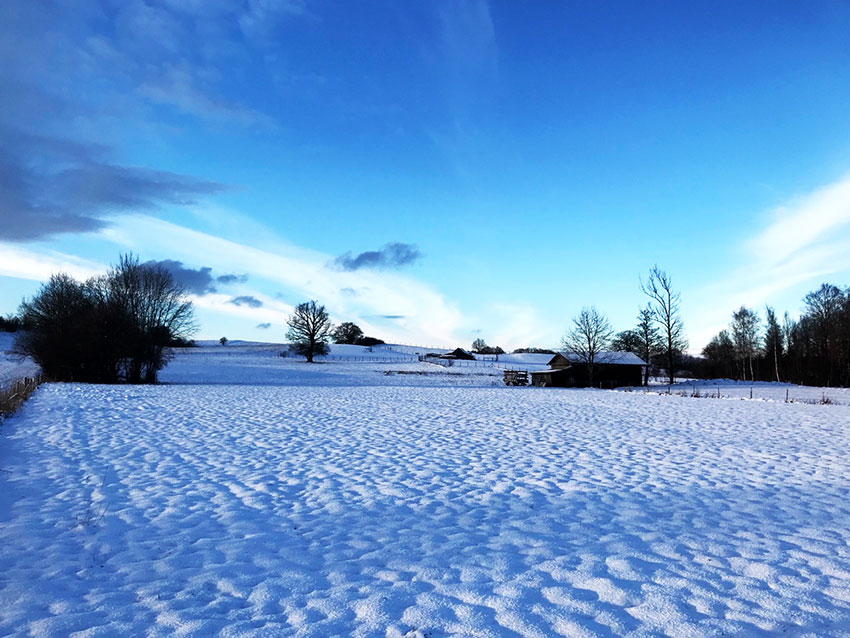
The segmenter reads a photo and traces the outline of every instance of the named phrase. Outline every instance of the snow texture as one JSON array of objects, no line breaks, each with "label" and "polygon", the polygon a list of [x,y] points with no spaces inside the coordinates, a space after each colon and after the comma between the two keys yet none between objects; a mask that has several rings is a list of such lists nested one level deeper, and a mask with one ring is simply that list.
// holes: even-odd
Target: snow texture
[{"label": "snow texture", "polygon": [[241,636],[470,637],[790,635],[850,636],[850,409],[846,406],[703,400],[667,395],[587,390],[492,387],[492,373],[447,371],[428,364],[308,364],[255,353],[215,357],[209,354],[182,354],[165,370],[166,385],[141,387],[46,384],[0,430],[0,636]]}]

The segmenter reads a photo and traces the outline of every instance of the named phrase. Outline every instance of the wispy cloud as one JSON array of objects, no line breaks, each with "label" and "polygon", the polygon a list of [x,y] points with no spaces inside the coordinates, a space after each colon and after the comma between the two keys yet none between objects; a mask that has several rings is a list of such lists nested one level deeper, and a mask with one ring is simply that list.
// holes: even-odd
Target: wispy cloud
[{"label": "wispy cloud", "polygon": [[[846,232],[850,226],[850,175],[843,179],[812,192],[772,211],[768,226],[746,246],[757,261],[766,267],[783,265],[792,260],[803,258],[830,246],[840,236],[848,237]],[[832,261],[820,260],[827,269],[835,265]],[[850,264],[850,254],[847,261],[839,266]]]},{"label": "wispy cloud", "polygon": [[224,191],[224,185],[170,172],[116,165],[102,160],[109,152],[104,147],[14,130],[0,125],[0,211],[4,219],[0,227],[0,239],[12,241],[30,241],[65,233],[91,232],[105,226],[103,218],[108,213],[123,213],[154,209],[166,204],[189,205],[197,201],[198,197]]},{"label": "wispy cloud", "polygon": [[[200,307],[231,315],[253,319],[253,326],[258,321],[284,324],[295,303],[315,298],[326,305],[334,321],[355,321],[368,333],[382,338],[402,341],[417,336],[431,343],[453,343],[465,320],[456,306],[431,287],[415,279],[390,270],[361,269],[349,271],[328,267],[329,255],[295,246],[277,237],[265,249],[187,228],[151,216],[135,215],[113,219],[113,225],[100,235],[125,250],[155,252],[179,257],[185,263],[201,263],[211,255],[216,255],[215,267],[220,270],[251,273],[250,286],[243,292],[263,302],[263,308],[255,309],[230,303],[232,296],[206,295],[196,300]],[[387,309],[404,319],[371,323],[367,316],[388,314]],[[261,237],[271,238],[275,233],[266,230]],[[282,298],[276,298],[273,292],[284,291]],[[234,214],[231,210],[226,216],[232,220]],[[346,289],[358,291],[352,296]]]},{"label": "wispy cloud", "polygon": [[187,114],[211,121],[223,123],[231,123],[243,126],[258,126],[264,128],[276,128],[276,123],[271,117],[254,109],[216,97],[212,91],[199,86],[196,71],[184,65],[171,67],[139,87],[139,93],[157,104],[172,106]]},{"label": "wispy cloud", "polygon": [[692,346],[698,350],[717,332],[727,325],[732,311],[742,305],[757,309],[781,297],[785,291],[797,289],[804,284],[815,285],[834,274],[850,272],[850,175],[798,197],[766,214],[764,227],[753,237],[746,239],[741,246],[741,263],[693,295],[695,301],[684,300],[690,320],[689,330]]},{"label": "wispy cloud", "polygon": [[53,274],[64,272],[78,279],[83,280],[100,275],[106,272],[107,266],[103,264],[55,251],[31,251],[22,246],[0,243],[0,276],[24,279],[36,281],[46,281]]},{"label": "wispy cloud", "polygon": [[270,328],[272,324],[269,322],[263,322],[265,323],[260,323],[255,326],[257,329],[266,330]]},{"label": "wispy cloud", "polygon": [[377,251],[365,251],[354,256],[349,252],[337,257],[333,262],[334,266],[346,271],[354,271],[362,269],[377,269],[396,268],[411,264],[421,258],[422,254],[416,245],[394,242],[385,245]]},{"label": "wispy cloud", "polygon": [[440,5],[439,14],[441,29],[440,33],[443,50],[450,72],[460,80],[474,78],[478,81],[484,76],[494,75],[497,71],[498,63],[498,55],[495,29],[488,0],[463,0]]}]

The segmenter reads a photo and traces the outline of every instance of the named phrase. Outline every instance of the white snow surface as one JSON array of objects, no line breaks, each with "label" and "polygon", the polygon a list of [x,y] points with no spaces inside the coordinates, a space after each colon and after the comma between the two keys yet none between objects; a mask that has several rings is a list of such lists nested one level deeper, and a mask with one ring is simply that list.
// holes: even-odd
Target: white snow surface
[{"label": "white snow surface", "polygon": [[301,363],[258,351],[238,355],[179,354],[158,386],[43,385],[17,415],[0,424],[0,636],[338,636],[412,638],[455,636],[848,636],[850,628],[850,406],[711,400],[654,394],[493,386],[497,369],[444,370],[429,364]]}]

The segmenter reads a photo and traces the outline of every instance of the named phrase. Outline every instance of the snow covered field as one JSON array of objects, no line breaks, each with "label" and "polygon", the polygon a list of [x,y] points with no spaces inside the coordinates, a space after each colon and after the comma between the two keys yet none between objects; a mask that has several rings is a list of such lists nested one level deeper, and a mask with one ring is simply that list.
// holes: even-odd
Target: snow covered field
[{"label": "snow covered field", "polygon": [[179,355],[162,376],[167,385],[144,387],[49,384],[41,387],[18,415],[0,425],[0,636],[407,636],[690,636],[733,635],[850,636],[850,406],[748,401],[714,401],[644,393],[498,387],[498,369],[443,370],[425,363],[302,364],[260,351],[234,355],[201,353]]}]

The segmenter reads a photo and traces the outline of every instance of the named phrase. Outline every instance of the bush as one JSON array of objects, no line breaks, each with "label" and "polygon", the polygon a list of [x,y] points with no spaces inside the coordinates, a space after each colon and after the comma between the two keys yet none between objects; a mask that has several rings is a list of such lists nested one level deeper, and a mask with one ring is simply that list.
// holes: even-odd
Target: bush
[{"label": "bush", "polygon": [[155,383],[158,372],[170,358],[168,346],[178,340],[185,340],[194,328],[191,303],[185,300],[185,292],[161,265],[139,264],[136,258],[122,256],[118,265],[103,276],[81,283],[64,274],[53,275],[32,300],[21,305],[21,316],[28,329],[16,342],[17,349],[35,360],[41,367],[45,375],[57,381]]},{"label": "bush", "polygon": [[356,345],[369,346],[381,345],[385,343],[383,340],[368,336],[362,336],[356,341]]},{"label": "bush", "polygon": [[357,344],[359,339],[363,338],[364,335],[360,327],[351,322],[344,322],[333,330],[332,337],[335,344]]}]

